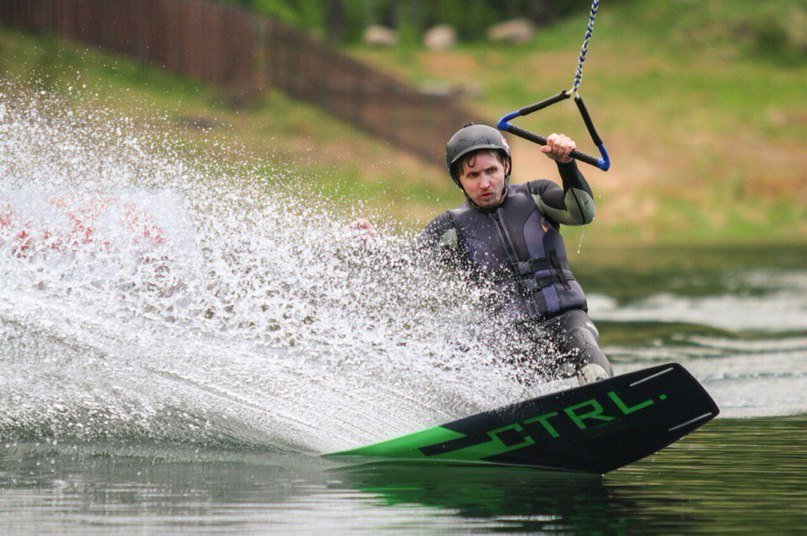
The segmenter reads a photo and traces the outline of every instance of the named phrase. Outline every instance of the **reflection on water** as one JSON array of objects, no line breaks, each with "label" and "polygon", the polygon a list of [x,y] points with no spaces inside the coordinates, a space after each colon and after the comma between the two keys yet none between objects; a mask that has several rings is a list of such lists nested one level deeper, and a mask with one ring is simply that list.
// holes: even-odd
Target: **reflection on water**
[{"label": "reflection on water", "polygon": [[[807,454],[799,446],[807,443],[807,417],[727,420],[716,420],[690,438],[648,460],[613,474],[613,489],[616,496],[641,496],[641,516],[652,526],[690,532],[755,532],[764,526],[763,532],[774,534],[799,533],[807,520],[807,512],[802,506],[807,503]],[[673,499],[686,499],[681,508],[670,508]],[[688,516],[693,516],[692,520],[683,521]]]},{"label": "reflection on water", "polygon": [[388,504],[419,503],[450,510],[463,517],[492,519],[501,524],[496,530],[565,530],[582,533],[621,531],[704,532],[734,530],[758,525],[779,533],[798,528],[797,519],[807,520],[807,513],[798,508],[807,498],[807,453],[788,453],[792,445],[800,445],[807,441],[807,419],[719,420],[655,457],[602,477],[594,477],[491,467],[489,471],[471,467],[438,468],[382,466],[370,466],[345,470],[345,479],[364,491],[377,494]]},{"label": "reflection on water", "polygon": [[651,458],[602,477],[500,467],[436,466],[425,464],[371,464],[360,466],[340,466],[307,456],[259,452],[198,451],[158,445],[125,447],[16,444],[5,446],[0,463],[0,526],[25,530],[73,530],[106,532],[114,527],[149,531],[174,525],[206,531],[310,532],[337,528],[339,532],[401,530],[431,531],[448,529],[478,532],[665,533],[743,532],[759,526],[772,533],[797,533],[807,520],[807,452],[793,447],[807,443],[807,417],[764,419],[720,419]]},{"label": "reflection on water", "polygon": [[447,466],[377,464],[344,469],[336,472],[343,483],[375,496],[386,505],[397,506],[419,504],[449,512],[453,515],[466,520],[491,520],[490,526],[498,529],[549,528],[572,528],[589,531],[599,528],[617,527],[620,522],[619,507],[615,508],[607,485],[600,476],[558,473],[501,467]]}]

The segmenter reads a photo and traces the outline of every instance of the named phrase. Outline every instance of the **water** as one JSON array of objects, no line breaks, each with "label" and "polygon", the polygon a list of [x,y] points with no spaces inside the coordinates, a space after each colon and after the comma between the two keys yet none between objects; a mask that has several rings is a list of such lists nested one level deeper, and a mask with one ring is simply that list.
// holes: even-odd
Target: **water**
[{"label": "water", "polygon": [[0,108],[0,526],[6,532],[287,532],[643,532],[799,531],[806,519],[807,457],[801,448],[807,437],[807,247],[599,251],[584,244],[572,262],[590,297],[591,311],[618,373],[665,361],[680,361],[699,378],[721,408],[721,418],[655,456],[600,478],[514,469],[388,465],[342,467],[318,454],[389,438],[558,388],[561,382],[524,385],[513,366],[490,357],[489,340],[507,329],[479,313],[483,296],[454,278],[434,272],[405,252],[407,237],[393,236],[364,242],[343,226],[350,218],[297,186],[293,172],[279,169],[267,177],[247,168],[233,170],[100,107],[84,112],[45,95],[20,95],[5,89]]}]

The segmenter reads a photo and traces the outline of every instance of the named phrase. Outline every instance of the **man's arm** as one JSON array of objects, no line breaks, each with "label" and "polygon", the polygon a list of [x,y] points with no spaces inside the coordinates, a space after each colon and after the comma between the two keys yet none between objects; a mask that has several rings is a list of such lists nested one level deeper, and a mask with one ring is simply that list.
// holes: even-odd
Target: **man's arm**
[{"label": "man's arm", "polygon": [[417,238],[416,242],[419,248],[434,250],[438,251],[443,250],[456,250],[458,247],[458,237],[456,229],[453,224],[449,212],[445,212],[431,220]]},{"label": "man's arm", "polygon": [[449,211],[439,215],[429,222],[415,240],[414,245],[417,251],[422,254],[424,259],[431,263],[435,263],[450,268],[456,268],[464,263],[464,251],[460,243],[457,231]]},{"label": "man's arm", "polygon": [[537,206],[548,217],[561,224],[568,225],[584,225],[593,221],[595,213],[593,195],[587,182],[574,161],[567,163],[557,163],[562,181],[563,189],[550,180],[540,180],[529,183],[529,188]]},{"label": "man's arm", "polygon": [[550,181],[537,181],[529,184],[530,190],[537,205],[541,211],[559,224],[572,225],[584,225],[594,220],[594,205],[593,196],[589,186],[570,154],[575,149],[576,145],[572,139],[562,134],[552,133],[547,139],[546,145],[541,147],[541,152],[557,163],[563,185],[562,189]]}]

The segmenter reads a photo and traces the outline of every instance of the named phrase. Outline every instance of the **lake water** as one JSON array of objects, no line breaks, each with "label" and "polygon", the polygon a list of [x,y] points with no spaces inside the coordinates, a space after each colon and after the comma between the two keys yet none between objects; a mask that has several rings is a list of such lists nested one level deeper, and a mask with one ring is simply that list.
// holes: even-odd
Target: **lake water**
[{"label": "lake water", "polygon": [[440,532],[689,533],[763,532],[771,534],[801,533],[805,519],[805,454],[801,452],[807,421],[803,418],[720,419],[653,457],[601,477],[493,467],[430,467],[398,465],[339,468],[312,456],[253,451],[211,451],[186,449],[173,445],[46,445],[20,444],[7,448],[0,462],[0,523],[5,532],[146,532],[319,533]]},{"label": "lake water", "polygon": [[0,421],[0,530],[4,532],[280,533],[435,532],[685,533],[730,532],[802,533],[807,516],[807,296],[807,246],[600,249],[584,240],[570,261],[589,296],[591,312],[618,373],[670,361],[683,363],[702,383],[721,408],[721,417],[656,455],[601,477],[511,468],[380,464],[350,467],[319,455],[386,439],[557,389],[560,382],[524,384],[511,364],[491,358],[486,336],[505,330],[481,313],[484,297],[398,253],[406,239],[386,236],[363,244],[344,229],[345,218],[311,196],[291,196],[283,171],[272,180],[190,159],[157,137],[142,134],[126,120],[100,111],[88,116],[47,101],[3,101],[0,111]]}]

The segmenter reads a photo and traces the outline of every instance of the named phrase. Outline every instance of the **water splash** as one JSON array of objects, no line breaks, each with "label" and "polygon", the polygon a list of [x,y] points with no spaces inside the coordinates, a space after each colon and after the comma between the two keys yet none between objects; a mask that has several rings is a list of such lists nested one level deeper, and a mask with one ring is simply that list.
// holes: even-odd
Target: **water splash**
[{"label": "water splash", "polygon": [[259,446],[298,451],[325,451],[380,439],[528,396],[529,388],[515,380],[514,368],[491,357],[487,338],[502,330],[479,312],[478,302],[485,298],[454,277],[434,271],[407,249],[409,237],[378,238],[366,243],[345,230],[345,219],[312,194],[291,188],[288,169],[265,176],[243,167],[227,166],[181,147],[167,135],[99,108],[87,111],[46,94],[13,93],[7,89],[0,99],[0,335],[3,347],[0,387],[0,435],[29,438],[128,439]]}]

